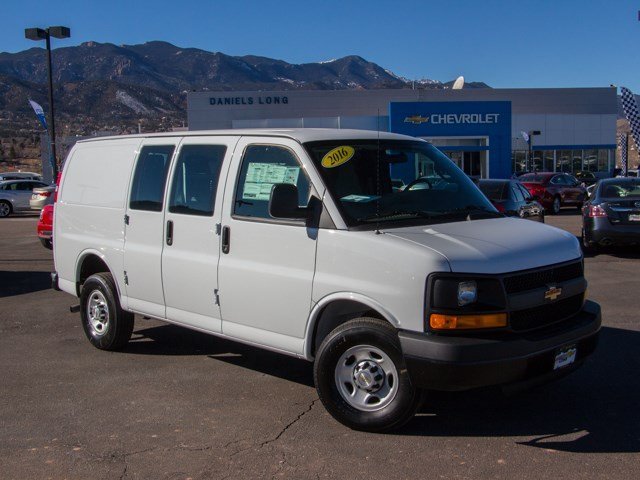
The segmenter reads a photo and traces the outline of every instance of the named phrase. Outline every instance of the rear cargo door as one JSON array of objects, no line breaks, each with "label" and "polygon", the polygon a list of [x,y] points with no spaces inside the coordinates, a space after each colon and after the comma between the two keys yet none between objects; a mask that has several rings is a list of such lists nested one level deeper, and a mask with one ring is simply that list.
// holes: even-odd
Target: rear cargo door
[{"label": "rear cargo door", "polygon": [[125,232],[124,259],[125,283],[128,300],[128,306],[131,310],[159,318],[165,318],[165,306],[162,282],[161,260],[164,241],[164,215],[163,208],[168,174],[172,158],[179,142],[179,138],[161,138],[145,139],[141,146],[134,170],[126,213],[124,220]]},{"label": "rear cargo door", "polygon": [[217,273],[220,250],[220,230],[222,199],[227,166],[232,156],[237,137],[210,136],[206,137],[187,137],[181,143],[171,172],[166,207],[164,244],[162,260],[162,275],[167,319],[206,330],[221,332],[221,321],[218,297],[218,277]]}]

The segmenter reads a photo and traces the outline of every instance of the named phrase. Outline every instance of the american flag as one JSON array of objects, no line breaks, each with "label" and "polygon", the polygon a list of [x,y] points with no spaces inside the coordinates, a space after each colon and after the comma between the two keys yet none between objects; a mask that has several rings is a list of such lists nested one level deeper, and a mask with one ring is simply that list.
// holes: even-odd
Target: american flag
[{"label": "american flag", "polygon": [[618,147],[620,148],[621,158],[621,167],[623,175],[627,176],[626,175],[628,171],[628,162],[627,139],[627,133],[622,133],[618,135]]},{"label": "american flag", "polygon": [[632,135],[635,143],[636,149],[638,152],[640,149],[640,116],[636,99],[632,92],[628,89],[624,87],[621,87],[621,97],[623,109],[630,126]]}]

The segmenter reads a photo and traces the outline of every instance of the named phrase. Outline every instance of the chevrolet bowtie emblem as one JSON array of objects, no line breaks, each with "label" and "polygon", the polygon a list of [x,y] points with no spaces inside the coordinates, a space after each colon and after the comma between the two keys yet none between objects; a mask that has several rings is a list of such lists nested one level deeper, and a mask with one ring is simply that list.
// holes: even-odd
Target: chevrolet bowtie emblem
[{"label": "chevrolet bowtie emblem", "polygon": [[404,119],[404,123],[410,123],[418,125],[423,123],[427,123],[429,121],[429,117],[424,117],[420,115],[412,115],[414,116],[409,116]]},{"label": "chevrolet bowtie emblem", "polygon": [[545,300],[555,301],[561,294],[563,289],[555,286],[547,286],[549,287],[544,296]]}]

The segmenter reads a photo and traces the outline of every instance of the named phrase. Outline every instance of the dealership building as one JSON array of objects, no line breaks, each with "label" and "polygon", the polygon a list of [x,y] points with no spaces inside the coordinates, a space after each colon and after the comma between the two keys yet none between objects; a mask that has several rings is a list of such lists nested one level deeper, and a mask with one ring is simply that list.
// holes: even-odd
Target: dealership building
[{"label": "dealership building", "polygon": [[525,170],[575,172],[579,171],[610,172],[615,165],[617,102],[617,89],[607,88],[535,89],[417,89],[306,91],[283,91],[193,92],[188,94],[188,130],[255,128],[348,128],[389,131],[427,139],[448,155],[468,174],[485,178],[507,178],[514,172]]}]

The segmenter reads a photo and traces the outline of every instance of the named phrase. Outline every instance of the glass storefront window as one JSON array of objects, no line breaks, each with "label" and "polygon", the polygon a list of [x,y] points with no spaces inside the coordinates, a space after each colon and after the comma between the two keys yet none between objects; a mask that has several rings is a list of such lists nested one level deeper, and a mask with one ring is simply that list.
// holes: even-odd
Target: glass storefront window
[{"label": "glass storefront window", "polygon": [[525,151],[516,150],[512,152],[512,157],[513,173],[520,173],[526,171],[526,160],[527,152]]},{"label": "glass storefront window", "polygon": [[[593,149],[588,150],[584,150],[584,166],[583,170],[586,171],[593,172],[598,171],[598,152],[600,151]],[[606,159],[606,154],[605,157]]]},{"label": "glass storefront window", "polygon": [[574,172],[581,171],[582,169],[582,150],[573,150],[572,153],[572,171]]},{"label": "glass storefront window", "polygon": [[[609,163],[609,152],[613,151],[602,149],[597,151],[597,167],[598,171],[609,171],[613,168]],[[613,157],[613,154],[610,156]]]},{"label": "glass storefront window", "polygon": [[544,153],[544,157],[543,170],[549,172],[553,172],[554,170],[555,151],[553,150],[548,150],[543,152]]},{"label": "glass storefront window", "polygon": [[556,153],[556,172],[566,172],[571,173],[571,150],[557,150]]},{"label": "glass storefront window", "polygon": [[532,160],[531,165],[530,167],[532,171],[541,172],[541,171],[545,171],[543,164],[543,152],[538,150],[538,151],[534,150],[532,153]]}]

